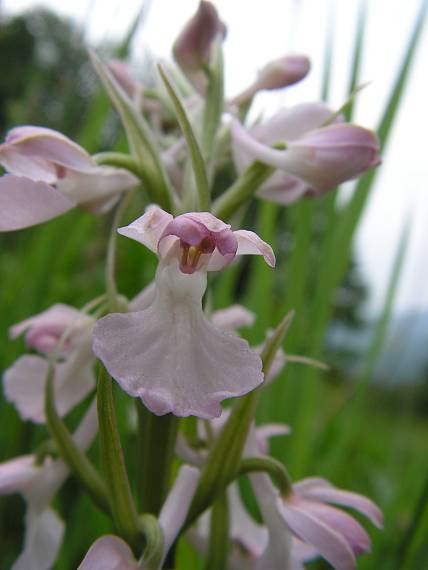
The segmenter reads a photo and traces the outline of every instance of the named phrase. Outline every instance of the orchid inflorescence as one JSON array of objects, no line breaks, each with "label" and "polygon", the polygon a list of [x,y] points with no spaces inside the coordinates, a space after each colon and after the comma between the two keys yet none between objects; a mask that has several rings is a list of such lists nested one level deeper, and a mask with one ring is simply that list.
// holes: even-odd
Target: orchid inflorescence
[{"label": "orchid inflorescence", "polygon": [[[370,550],[370,539],[360,523],[338,506],[354,509],[381,528],[383,518],[376,504],[359,494],[339,489],[318,476],[293,483],[284,465],[268,455],[270,437],[288,435],[292,429],[282,424],[255,425],[255,409],[265,385],[276,380],[288,358],[281,347],[293,314],[286,315],[274,331],[267,331],[264,346],[252,348],[237,331],[252,324],[256,316],[239,304],[212,312],[206,292],[216,282],[207,276],[236,264],[241,255],[260,255],[270,268],[276,267],[272,247],[251,230],[233,229],[254,197],[284,205],[318,196],[379,164],[379,144],[373,132],[347,122],[324,103],[305,103],[279,112],[268,120],[244,126],[251,103],[260,91],[282,89],[302,80],[310,70],[308,57],[290,54],[266,65],[251,86],[227,101],[223,96],[222,44],[227,32],[213,5],[203,1],[174,44],[173,53],[178,67],[162,66],[157,87],[147,90],[123,61],[104,62],[91,53],[93,64],[122,120],[131,153],[108,152],[93,156],[61,133],[34,125],[12,128],[0,148],[0,163],[7,172],[0,180],[0,230],[17,230],[50,220],[77,206],[99,216],[116,207],[107,256],[106,293],[80,309],[59,303],[10,328],[11,339],[24,336],[28,349],[37,352],[22,356],[4,372],[5,397],[15,405],[22,419],[47,425],[52,439],[38,451],[0,464],[0,493],[20,493],[27,503],[25,545],[13,569],[47,570],[54,567],[64,534],[64,523],[50,504],[69,474],[75,475],[97,505],[112,518],[116,535],[101,536],[89,549],[79,569],[173,568],[176,541],[182,536],[207,559],[207,568],[276,570],[304,568],[305,563],[321,556],[338,570],[355,569],[357,556]],[[158,258],[155,280],[131,301],[118,293],[114,278],[115,231],[150,249]],[[141,488],[142,513],[132,493],[117,427],[111,379],[136,400],[143,459],[136,483]],[[98,379],[97,394],[72,434],[63,417],[95,391],[97,358]],[[237,478],[247,476],[259,507],[260,519],[253,518],[241,496]],[[237,178],[229,188],[217,188],[216,173],[225,161],[233,162]],[[119,228],[131,200],[139,196],[146,209],[136,220]],[[99,433],[103,472],[100,475],[85,453]],[[222,400],[234,398],[222,411]]]}]

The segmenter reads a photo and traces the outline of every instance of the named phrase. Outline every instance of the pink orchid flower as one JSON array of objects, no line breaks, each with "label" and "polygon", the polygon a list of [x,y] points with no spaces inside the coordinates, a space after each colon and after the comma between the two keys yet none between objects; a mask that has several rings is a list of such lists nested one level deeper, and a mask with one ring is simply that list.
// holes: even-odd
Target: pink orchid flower
[{"label": "pink orchid flower", "polygon": [[[49,506],[57,492],[69,475],[69,468],[60,460],[45,459],[42,465],[36,465],[36,457],[32,455],[25,455],[0,464],[0,495],[20,493],[23,497],[27,505],[25,519],[25,535],[23,549],[20,555],[13,565],[11,570],[50,570],[53,566],[57,557],[62,541],[64,532],[64,524],[54,510]],[[74,440],[80,449],[85,450],[89,447],[97,432],[98,426],[95,401],[91,406],[74,434]]]},{"label": "pink orchid flower", "polygon": [[94,213],[103,213],[113,206],[122,192],[139,184],[138,179],[126,170],[105,166],[98,166],[92,157],[81,147],[62,134],[50,129],[32,126],[22,126],[12,129],[8,134],[5,141],[0,147],[0,164],[10,173],[0,178],[0,231],[7,231],[25,228],[51,219],[79,205]]},{"label": "pink orchid flower", "polygon": [[94,358],[91,346],[91,334],[95,320],[72,307],[62,304],[57,304],[39,314],[11,327],[10,335],[13,339],[25,333],[27,346],[36,350],[43,355],[25,355],[19,358],[5,371],[3,379],[6,398],[15,405],[23,419],[39,423],[45,422],[44,401],[44,391],[49,365],[47,358],[57,346],[62,336],[67,333],[61,354],[62,360],[55,365],[54,392],[57,409],[60,415],[64,415],[82,400],[95,386],[95,379],[93,370]]},{"label": "pink orchid flower", "polygon": [[98,321],[94,331],[93,350],[124,390],[134,397],[140,397],[149,410],[159,415],[171,412],[178,416],[196,415],[207,419],[221,415],[220,400],[242,395],[257,387],[263,380],[260,358],[249,347],[245,340],[217,328],[207,319],[202,310],[202,300],[207,284],[207,271],[219,270],[230,264],[240,254],[262,254],[269,266],[274,266],[275,260],[272,248],[252,232],[241,230],[232,232],[231,227],[209,213],[200,212],[183,214],[175,218],[157,207],[150,207],[146,213],[128,226],[117,230],[122,234],[143,244],[158,255],[159,263],[156,275],[156,295],[152,304],[147,310],[125,314],[111,314]]},{"label": "pink orchid flower", "polygon": [[175,41],[173,48],[173,54],[176,61],[182,71],[194,88],[201,93],[205,93],[207,86],[207,79],[204,69],[209,63],[213,44],[217,36],[225,37],[226,33],[226,26],[220,19],[214,5],[207,1],[202,0],[199,4],[198,8],[195,14],[187,23]]},{"label": "pink orchid flower", "polygon": [[248,103],[259,91],[268,90],[276,90],[290,86],[304,79],[309,72],[310,68],[310,60],[305,55],[291,54],[270,62],[264,67],[260,71],[255,82],[230,101],[230,104],[238,105]]},{"label": "pink orchid flower", "polygon": [[[332,118],[332,112],[324,103],[301,104],[288,110],[283,110],[265,123],[247,130],[236,120],[232,122],[233,153],[236,167],[239,173],[256,160],[278,169],[258,192],[258,196],[281,204],[289,204],[306,195],[319,195],[350,179],[357,177],[369,169],[379,164],[379,144],[376,136],[372,131],[350,124],[335,123],[324,126]],[[271,147],[276,143],[284,143],[286,147],[283,151]]]},{"label": "pink orchid flower", "polygon": [[[161,570],[168,552],[178,535],[184,523],[199,480],[199,470],[189,466],[181,466],[177,478],[159,514],[159,524],[163,533],[164,540],[162,556],[156,570]],[[136,570],[140,567],[128,545],[121,539],[115,536],[103,536],[92,545],[78,569],[79,570]]]}]

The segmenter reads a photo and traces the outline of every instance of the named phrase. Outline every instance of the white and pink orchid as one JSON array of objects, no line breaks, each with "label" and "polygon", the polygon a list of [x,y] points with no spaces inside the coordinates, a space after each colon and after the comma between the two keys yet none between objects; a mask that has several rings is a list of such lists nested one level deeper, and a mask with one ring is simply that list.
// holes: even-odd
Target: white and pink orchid
[{"label": "white and pink orchid", "polygon": [[[43,355],[24,355],[19,358],[4,372],[3,381],[6,398],[15,405],[23,419],[41,423],[45,422],[44,401],[45,386],[49,364],[47,357],[62,344],[59,354],[62,359],[55,365],[54,382],[54,390],[56,406],[59,414],[64,415],[85,397],[95,387],[95,379],[93,370],[94,358],[91,347],[91,334],[95,319],[68,305],[57,304],[43,312],[11,327],[10,335],[13,339],[24,334],[27,346],[36,350]],[[65,341],[60,343],[63,336]]]},{"label": "white and pink orchid", "polygon": [[[184,523],[199,480],[200,473],[198,469],[188,466],[181,466],[177,478],[159,514],[159,525],[163,534],[163,540],[162,554],[155,570],[161,570],[164,561],[169,551]],[[137,570],[141,567],[137,562],[129,546],[121,539],[115,536],[109,535],[100,538],[91,546],[84,559],[77,570]]]},{"label": "white and pink orchid", "polygon": [[271,267],[276,261],[271,248],[253,232],[241,230],[233,231],[230,226],[206,212],[186,213],[175,218],[157,207],[150,207],[145,214],[118,232],[145,245],[159,256],[159,264],[156,275],[156,295],[152,304],[147,310],[133,313],[108,315],[98,322],[94,331],[94,352],[103,362],[109,372],[130,395],[140,398],[151,411],[159,415],[171,412],[179,416],[195,415],[205,418],[219,417],[221,410],[220,401],[226,398],[242,395],[257,387],[263,380],[260,358],[249,347],[246,341],[215,327],[205,316],[202,309],[202,300],[207,284],[207,271],[219,270],[230,264],[240,254],[261,254]]},{"label": "white and pink orchid", "polygon": [[51,219],[79,205],[95,213],[103,213],[115,204],[121,193],[139,184],[137,177],[125,170],[107,166],[98,166],[93,158],[81,147],[59,132],[47,128],[32,126],[21,126],[13,129],[9,132],[4,143],[0,145],[0,164],[7,170],[8,174],[0,178],[0,231],[7,231],[25,228]]},{"label": "white and pink orchid", "polygon": [[[356,125],[331,122],[334,113],[323,103],[306,103],[280,112],[268,121],[247,130],[235,119],[232,124],[233,152],[236,169],[241,172],[254,161],[259,161],[278,169],[259,190],[258,196],[282,204],[289,204],[304,196],[321,194],[336,187],[337,185],[360,175],[369,169],[379,164],[379,143],[375,134],[371,131]],[[277,142],[286,145],[283,150],[272,148]]]}]

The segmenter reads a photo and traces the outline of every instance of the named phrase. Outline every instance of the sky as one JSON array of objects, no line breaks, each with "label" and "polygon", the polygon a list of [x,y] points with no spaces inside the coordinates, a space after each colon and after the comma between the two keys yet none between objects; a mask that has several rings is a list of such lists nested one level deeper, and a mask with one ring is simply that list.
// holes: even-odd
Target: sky
[{"label": "sky", "polygon": [[[384,153],[376,184],[357,235],[356,252],[362,274],[371,289],[366,313],[375,317],[381,309],[399,240],[405,224],[411,219],[411,232],[408,249],[395,303],[395,312],[428,310],[428,263],[426,256],[428,236],[428,162],[426,141],[428,88],[426,78],[428,46],[428,27],[426,26],[412,67],[410,77],[387,149]],[[226,92],[232,96],[250,83],[259,69],[267,62],[288,52],[305,53],[312,59],[312,72],[305,81],[285,91],[264,94],[257,98],[256,111],[265,110],[269,116],[282,107],[319,98],[325,40],[328,35],[334,39],[331,103],[335,109],[342,104],[346,96],[350,62],[360,0],[213,0],[229,29],[225,45],[226,75]],[[357,98],[355,121],[368,128],[376,128],[390,91],[411,30],[416,18],[421,0],[370,0],[362,65],[361,82],[371,82]],[[108,38],[121,38],[140,9],[142,0],[48,0],[2,0],[2,11],[8,13],[16,13],[27,8],[43,5],[74,18],[84,26],[87,40],[93,44]],[[136,60],[147,45],[153,53],[168,59],[173,41],[184,23],[196,9],[198,0],[153,0],[146,2],[147,15],[135,39],[132,53]],[[333,15],[334,26],[329,28],[330,15]]]}]

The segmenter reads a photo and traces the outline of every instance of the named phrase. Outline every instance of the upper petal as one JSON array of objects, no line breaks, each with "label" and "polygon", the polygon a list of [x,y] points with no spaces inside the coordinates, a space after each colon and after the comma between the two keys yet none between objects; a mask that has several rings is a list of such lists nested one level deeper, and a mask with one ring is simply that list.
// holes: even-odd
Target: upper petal
[{"label": "upper petal", "polygon": [[107,535],[99,538],[93,543],[77,570],[137,570],[139,567],[130,548],[121,538],[111,535]]},{"label": "upper petal", "polygon": [[210,318],[214,325],[222,329],[233,332],[242,327],[253,326],[255,319],[255,314],[244,307],[237,304],[226,308],[213,312]]},{"label": "upper petal", "polygon": [[135,240],[141,243],[157,254],[158,243],[167,225],[173,220],[173,216],[156,206],[150,206],[142,216],[127,226],[122,227],[118,229],[118,233]]},{"label": "upper petal", "polygon": [[36,182],[28,178],[10,175],[6,175],[0,178],[0,231],[8,231],[21,229],[47,221],[62,214],[76,206],[75,203],[54,188],[43,182]]},{"label": "upper petal", "polygon": [[2,463],[0,463],[0,495],[5,495],[20,492],[27,492],[35,483],[42,473],[42,468],[35,466],[35,457],[32,455],[24,455]]},{"label": "upper petal", "polygon": [[263,255],[266,262],[270,267],[275,267],[275,256],[271,246],[264,241],[254,232],[246,230],[238,230],[233,232],[238,241],[238,248],[236,254],[239,255],[253,254],[258,255]]}]

